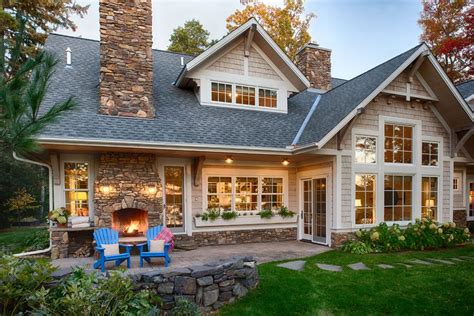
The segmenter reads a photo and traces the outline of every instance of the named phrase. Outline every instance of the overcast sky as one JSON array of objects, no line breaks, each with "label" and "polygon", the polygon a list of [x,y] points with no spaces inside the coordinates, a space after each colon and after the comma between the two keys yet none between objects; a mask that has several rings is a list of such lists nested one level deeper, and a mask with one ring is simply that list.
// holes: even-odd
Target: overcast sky
[{"label": "overcast sky", "polygon": [[[332,73],[333,77],[349,79],[418,44],[421,31],[417,23],[422,8],[419,0],[307,0],[305,4],[306,11],[316,13],[317,17],[312,23],[310,31],[313,40],[319,43],[323,47],[332,49]],[[169,43],[169,38],[174,28],[183,25],[185,21],[195,18],[199,20],[210,33],[210,38],[220,38],[227,33],[225,26],[225,19],[238,8],[242,8],[239,0],[153,0],[153,34],[154,48],[166,49]],[[77,0],[78,3],[91,5],[87,15],[82,20],[78,17],[73,18],[78,26],[76,33],[69,30],[58,30],[59,33],[94,39],[99,39],[99,23],[98,0]],[[266,3],[281,5],[284,0],[265,0]]]}]

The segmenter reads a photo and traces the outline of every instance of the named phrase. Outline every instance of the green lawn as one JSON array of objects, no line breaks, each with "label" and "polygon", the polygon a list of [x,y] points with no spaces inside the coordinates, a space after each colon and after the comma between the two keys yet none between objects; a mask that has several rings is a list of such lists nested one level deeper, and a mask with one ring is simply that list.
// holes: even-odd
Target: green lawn
[{"label": "green lawn", "polygon": [[[434,315],[448,314],[455,315],[474,315],[474,260],[467,260],[451,265],[437,264],[430,266],[414,265],[410,268],[398,266],[393,269],[383,270],[375,266],[380,263],[393,264],[410,260],[428,258],[447,258],[459,256],[474,256],[474,244],[463,247],[439,251],[411,252],[388,254],[355,255],[337,251],[332,251],[308,258],[304,271],[293,271],[277,267],[278,262],[259,265],[260,281],[259,287],[237,302],[222,309],[220,315],[378,315],[382,314],[399,315],[429,314]],[[323,263],[343,265],[358,262],[363,262],[370,267],[371,271],[353,271],[346,267],[339,273],[319,270],[314,263]]]},{"label": "green lawn", "polygon": [[9,254],[18,253],[24,251],[40,249],[47,248],[49,243],[49,239],[48,234],[46,228],[28,227],[16,227],[3,230],[0,230],[0,253],[5,253]]}]

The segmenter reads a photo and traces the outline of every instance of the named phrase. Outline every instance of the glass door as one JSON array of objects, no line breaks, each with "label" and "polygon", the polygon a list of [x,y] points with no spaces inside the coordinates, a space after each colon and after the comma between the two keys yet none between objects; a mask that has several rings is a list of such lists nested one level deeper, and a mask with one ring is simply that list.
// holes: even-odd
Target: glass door
[{"label": "glass door", "polygon": [[326,243],[326,223],[327,205],[327,201],[326,197],[327,195],[327,191],[326,178],[321,178],[317,179],[313,179],[313,241],[317,242]]},{"label": "glass door", "polygon": [[185,228],[184,224],[185,219],[184,214],[184,167],[168,166],[164,166],[164,188],[165,214],[166,226],[174,232],[184,232]]},{"label": "glass door", "polygon": [[313,196],[312,191],[313,183],[311,179],[302,181],[303,193],[303,209],[301,213],[302,218],[303,232],[303,239],[308,240],[312,240],[313,230]]}]

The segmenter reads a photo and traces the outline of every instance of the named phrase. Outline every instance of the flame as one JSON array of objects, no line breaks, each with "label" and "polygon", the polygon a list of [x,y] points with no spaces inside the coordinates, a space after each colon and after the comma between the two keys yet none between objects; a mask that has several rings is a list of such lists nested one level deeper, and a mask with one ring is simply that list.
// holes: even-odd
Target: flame
[{"label": "flame", "polygon": [[129,225],[124,227],[126,228],[123,230],[128,233],[133,233],[133,232],[138,230],[139,226],[139,221],[131,221]]}]

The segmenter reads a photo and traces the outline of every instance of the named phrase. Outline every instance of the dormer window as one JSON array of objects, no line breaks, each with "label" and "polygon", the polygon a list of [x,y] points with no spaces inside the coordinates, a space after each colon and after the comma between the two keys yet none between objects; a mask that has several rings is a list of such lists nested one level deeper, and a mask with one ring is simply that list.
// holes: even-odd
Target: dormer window
[{"label": "dormer window", "polygon": [[259,89],[259,106],[261,107],[276,108],[277,106],[277,92],[276,90],[268,89]]},{"label": "dormer window", "polygon": [[246,86],[236,85],[236,104],[249,105],[255,105],[256,100],[255,99],[255,88]]},{"label": "dormer window", "polygon": [[231,103],[232,103],[232,85],[223,83],[212,82],[212,88],[211,92],[212,96],[212,101],[216,102]]}]

